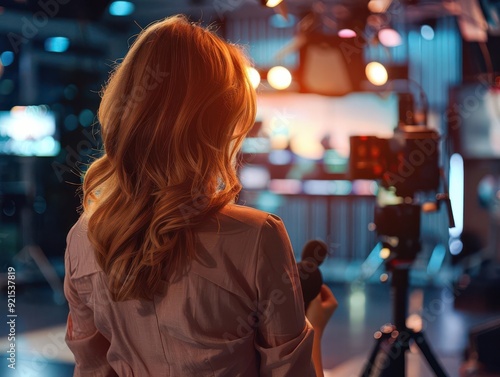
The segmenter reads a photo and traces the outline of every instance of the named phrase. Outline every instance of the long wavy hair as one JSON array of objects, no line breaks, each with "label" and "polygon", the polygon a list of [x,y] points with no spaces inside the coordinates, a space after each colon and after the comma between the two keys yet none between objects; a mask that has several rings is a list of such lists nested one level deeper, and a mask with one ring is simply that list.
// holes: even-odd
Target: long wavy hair
[{"label": "long wavy hair", "polygon": [[190,22],[183,16],[174,16],[152,24],[139,34],[126,56],[112,74],[104,89],[98,113],[104,145],[103,156],[92,163],[85,174],[83,185],[83,215],[88,217],[88,237],[95,250],[96,261],[108,277],[108,287],[114,300],[149,299],[161,292],[162,280],[181,275],[195,255],[195,227],[234,200],[241,189],[236,173],[236,156],[244,138],[254,123],[256,108],[255,93],[247,76],[248,59],[240,48],[224,41],[208,29]]}]

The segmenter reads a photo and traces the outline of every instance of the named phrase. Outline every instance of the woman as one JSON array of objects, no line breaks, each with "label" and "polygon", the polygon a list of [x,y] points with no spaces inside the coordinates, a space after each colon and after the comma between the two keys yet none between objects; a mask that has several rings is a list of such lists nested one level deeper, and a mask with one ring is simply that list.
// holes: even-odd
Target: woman
[{"label": "woman", "polygon": [[233,204],[240,187],[235,171],[236,155],[245,136],[254,123],[256,102],[254,92],[246,75],[247,60],[238,48],[223,41],[210,31],[187,21],[183,16],[175,16],[154,24],[141,32],[125,58],[112,75],[104,91],[98,114],[104,142],[104,155],[89,166],[83,185],[83,215],[67,236],[65,292],[70,307],[66,340],[76,359],[75,376],[307,376],[322,375],[320,343],[321,334],[336,305],[334,297],[326,286],[307,312],[316,335],[305,318],[296,266],[287,233],[281,220],[273,215]]}]

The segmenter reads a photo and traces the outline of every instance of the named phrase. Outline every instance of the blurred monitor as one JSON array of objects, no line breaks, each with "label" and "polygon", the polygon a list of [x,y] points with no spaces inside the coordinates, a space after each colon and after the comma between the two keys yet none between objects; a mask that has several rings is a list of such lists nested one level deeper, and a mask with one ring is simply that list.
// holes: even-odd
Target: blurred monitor
[{"label": "blurred monitor", "polygon": [[44,104],[39,106],[17,106],[8,111],[0,111],[0,155],[8,155],[25,157],[30,156],[44,157],[51,156],[56,156],[60,150],[60,144],[58,138],[55,114]]},{"label": "blurred monitor", "polygon": [[460,153],[465,158],[474,158],[485,159],[500,158],[500,88],[496,88],[486,83],[473,83],[454,88],[450,91],[450,104],[447,114],[448,126],[454,141],[455,151]]},{"label": "blurred monitor", "polygon": [[[366,92],[356,92],[340,97],[334,97],[308,93],[273,93],[259,93],[258,99],[257,122],[251,133],[244,142],[242,150],[243,158],[243,168],[240,172],[243,188],[251,190],[274,189],[275,192],[300,193],[324,192],[330,194],[338,191],[336,182],[324,184],[318,181],[334,181],[347,179],[350,146],[349,139],[351,135],[372,135],[380,137],[391,137],[398,122],[398,96],[394,93],[379,94]],[[312,181],[305,185],[300,182]]]}]

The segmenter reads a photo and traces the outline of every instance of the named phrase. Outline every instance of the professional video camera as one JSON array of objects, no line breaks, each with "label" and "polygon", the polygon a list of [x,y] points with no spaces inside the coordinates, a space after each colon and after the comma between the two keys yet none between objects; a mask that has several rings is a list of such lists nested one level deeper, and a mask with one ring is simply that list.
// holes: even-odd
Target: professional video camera
[{"label": "professional video camera", "polygon": [[[390,240],[386,246],[394,252],[397,258],[412,261],[420,249],[420,218],[422,206],[415,198],[416,192],[436,192],[439,188],[442,175],[439,165],[439,136],[436,131],[421,125],[400,125],[396,129],[392,138],[384,139],[373,136],[351,136],[350,141],[351,152],[350,161],[350,179],[375,179],[380,181],[380,187],[374,219],[377,232],[385,244],[384,239]],[[438,209],[441,201],[445,202],[451,215],[451,209],[448,193],[436,195],[435,202],[427,203],[423,210]],[[442,188],[446,191],[445,181]]]},{"label": "professional video camera", "polygon": [[[377,233],[383,245],[386,268],[392,273],[393,305],[394,325],[386,325],[376,335],[376,344],[361,376],[405,376],[405,353],[409,348],[410,339],[414,340],[423,353],[436,376],[443,377],[447,375],[433,354],[422,332],[414,332],[406,327],[408,279],[410,266],[420,250],[420,226],[421,210],[437,209],[441,201],[446,202],[450,221],[450,227],[454,226],[449,198],[446,192],[446,182],[439,166],[439,136],[436,131],[420,125],[400,125],[396,128],[393,138],[383,139],[373,136],[350,136],[350,179],[375,179],[380,181],[374,220]],[[439,188],[442,177],[445,194],[439,194],[429,203],[423,203],[417,199],[416,193],[436,192]],[[379,362],[382,358],[387,361],[382,368]]]},{"label": "professional video camera", "polygon": [[373,136],[351,136],[350,141],[351,145],[350,168],[351,179],[381,179],[383,187],[395,187],[397,195],[403,197],[412,196],[418,191],[429,191],[438,189],[440,180],[440,174],[438,148],[439,136],[437,132],[424,126],[401,125],[395,129],[394,138],[384,139]]}]

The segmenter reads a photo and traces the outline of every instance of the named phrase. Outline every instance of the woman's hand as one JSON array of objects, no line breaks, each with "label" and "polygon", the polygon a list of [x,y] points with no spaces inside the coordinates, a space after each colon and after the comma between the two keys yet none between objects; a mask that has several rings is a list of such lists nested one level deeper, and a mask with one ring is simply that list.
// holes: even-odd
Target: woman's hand
[{"label": "woman's hand", "polygon": [[330,289],[323,283],[320,293],[310,303],[307,310],[306,315],[313,327],[316,332],[322,334],[330,318],[338,306],[338,302]]},{"label": "woman's hand", "polygon": [[327,286],[323,284],[319,293],[310,303],[307,310],[306,315],[307,318],[314,328],[314,336],[312,354],[312,359],[317,377],[322,377],[324,376],[322,364],[321,351],[321,340],[323,332],[331,316],[338,306],[338,302],[332,292]]}]

